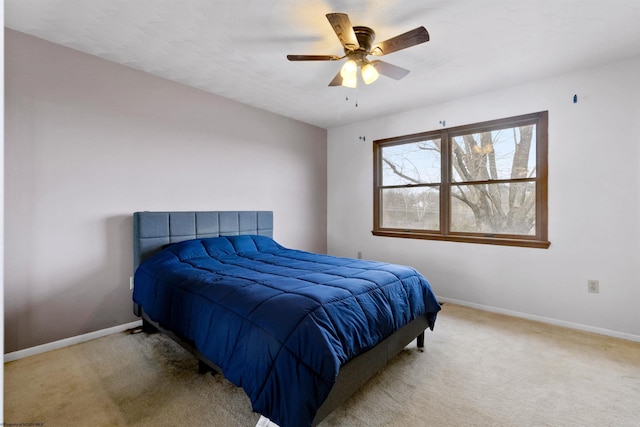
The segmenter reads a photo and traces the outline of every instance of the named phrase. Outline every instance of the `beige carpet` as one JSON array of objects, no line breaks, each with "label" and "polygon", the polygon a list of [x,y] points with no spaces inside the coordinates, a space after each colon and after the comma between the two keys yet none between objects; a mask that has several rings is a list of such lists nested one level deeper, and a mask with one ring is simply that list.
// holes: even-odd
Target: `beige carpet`
[{"label": "beige carpet", "polygon": [[[640,343],[618,340],[447,304],[439,317],[435,331],[426,333],[426,352],[417,352],[414,342],[353,397],[321,423],[322,427],[339,426],[640,426]],[[78,345],[5,364],[5,423],[41,423],[45,426],[254,426],[258,419],[244,393],[219,376],[198,375],[196,362],[191,355],[162,335],[120,333]]]}]

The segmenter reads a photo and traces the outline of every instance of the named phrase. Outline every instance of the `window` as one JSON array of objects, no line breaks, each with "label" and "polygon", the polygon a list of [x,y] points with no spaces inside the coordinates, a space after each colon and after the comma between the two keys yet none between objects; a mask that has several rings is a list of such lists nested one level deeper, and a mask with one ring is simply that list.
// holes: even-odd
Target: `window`
[{"label": "window", "polygon": [[374,235],[544,248],[550,245],[547,235],[547,133],[548,115],[547,111],[515,117],[375,141],[374,150]]}]

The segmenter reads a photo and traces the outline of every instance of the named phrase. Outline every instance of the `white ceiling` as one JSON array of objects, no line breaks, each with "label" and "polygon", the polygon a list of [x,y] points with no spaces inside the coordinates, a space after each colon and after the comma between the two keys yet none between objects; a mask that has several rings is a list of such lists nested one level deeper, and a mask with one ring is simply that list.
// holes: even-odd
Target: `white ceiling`
[{"label": "white ceiling", "polygon": [[[10,28],[269,111],[322,127],[329,128],[426,105],[540,79],[622,59],[640,55],[640,0],[371,0],[365,1],[323,0],[5,0],[5,25]],[[379,42],[424,25],[431,35],[431,41],[379,58],[412,71],[404,80],[397,81],[384,77],[367,87],[361,81],[357,90],[327,86],[342,64],[335,62],[288,62],[286,54],[344,54],[340,43],[324,15],[330,12],[347,12],[353,24],[374,28]]]}]

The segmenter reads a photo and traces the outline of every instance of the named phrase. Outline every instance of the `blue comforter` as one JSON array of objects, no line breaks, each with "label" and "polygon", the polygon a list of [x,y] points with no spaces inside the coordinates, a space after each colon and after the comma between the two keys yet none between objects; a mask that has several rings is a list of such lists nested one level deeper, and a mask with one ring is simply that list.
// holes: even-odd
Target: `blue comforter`
[{"label": "blue comforter", "polygon": [[368,261],[340,258],[287,249],[267,237],[247,235],[191,240],[171,245],[141,264],[136,272],[133,298],[153,321],[187,339],[209,360],[221,367],[227,379],[245,390],[253,405],[253,409],[283,427],[309,425],[334,384],[340,366],[359,354],[369,349],[401,327],[421,315],[426,315],[432,329],[440,307],[424,277],[410,267]]}]

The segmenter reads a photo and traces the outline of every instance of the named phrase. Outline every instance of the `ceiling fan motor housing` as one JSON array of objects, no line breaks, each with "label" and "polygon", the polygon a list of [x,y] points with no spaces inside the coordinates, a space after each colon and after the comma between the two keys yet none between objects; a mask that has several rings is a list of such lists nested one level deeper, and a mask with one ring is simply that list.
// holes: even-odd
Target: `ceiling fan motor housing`
[{"label": "ceiling fan motor housing", "polygon": [[354,26],[353,29],[359,44],[359,48],[353,51],[345,48],[345,54],[352,59],[362,61],[367,55],[371,53],[371,48],[375,39],[375,32],[371,28],[362,26]]}]

